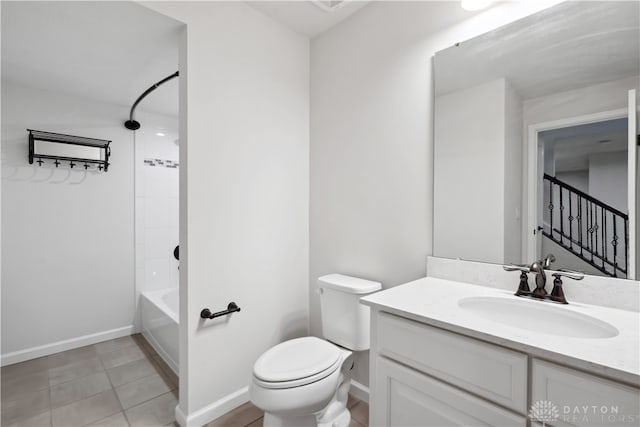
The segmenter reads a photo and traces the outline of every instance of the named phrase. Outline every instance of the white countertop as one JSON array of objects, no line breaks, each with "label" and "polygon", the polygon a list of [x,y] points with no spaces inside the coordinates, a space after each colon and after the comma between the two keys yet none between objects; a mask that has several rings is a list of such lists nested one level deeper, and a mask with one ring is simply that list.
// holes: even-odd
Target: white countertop
[{"label": "white countertop", "polygon": [[361,299],[362,303],[376,309],[506,347],[569,366],[640,386],[640,313],[612,308],[569,302],[569,306],[560,304],[559,308],[585,314],[606,322],[618,329],[619,334],[611,338],[574,338],[527,330],[483,318],[462,309],[458,304],[460,299],[478,296],[493,296],[528,301],[532,304],[553,304],[548,302],[530,300],[513,296],[518,283],[514,283],[514,291],[508,291],[430,277],[426,277],[412,282],[369,295]]}]

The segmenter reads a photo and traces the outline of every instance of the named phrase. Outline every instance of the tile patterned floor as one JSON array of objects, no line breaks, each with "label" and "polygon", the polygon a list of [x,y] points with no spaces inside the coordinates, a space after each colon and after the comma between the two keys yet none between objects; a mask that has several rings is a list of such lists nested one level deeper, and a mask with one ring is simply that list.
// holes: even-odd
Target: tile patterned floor
[{"label": "tile patterned floor", "polygon": [[3,427],[38,427],[42,426],[57,427],[96,426],[172,426],[174,421],[174,410],[178,400],[178,381],[176,376],[140,335],[132,335],[4,367],[0,370],[1,384],[1,422]]},{"label": "tile patterned floor", "polygon": [[[1,425],[5,427],[77,427],[86,426],[135,427],[139,426],[162,427],[179,427],[174,418],[174,409],[178,402],[178,378],[160,358],[141,335],[137,334],[55,354],[1,368]],[[263,412],[250,403],[246,403],[210,423],[205,427],[255,427],[263,425]],[[368,427],[368,403],[349,397],[349,406],[352,417],[350,427]]]}]

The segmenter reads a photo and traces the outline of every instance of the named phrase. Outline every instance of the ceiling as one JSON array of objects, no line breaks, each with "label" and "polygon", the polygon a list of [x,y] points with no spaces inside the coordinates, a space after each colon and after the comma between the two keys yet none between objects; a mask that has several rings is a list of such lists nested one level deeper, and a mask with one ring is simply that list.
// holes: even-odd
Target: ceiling
[{"label": "ceiling", "polygon": [[332,11],[326,11],[317,6],[310,1],[247,1],[249,5],[301,35],[312,38],[326,31],[367,5],[369,0],[348,0],[342,3],[339,8]]},{"label": "ceiling", "polygon": [[523,99],[529,99],[638,75],[640,67],[640,1],[595,1],[591,2],[566,2],[437,53],[435,57],[437,95],[475,86],[504,76]]},{"label": "ceiling", "polygon": [[589,170],[590,156],[604,153],[621,152],[626,154],[628,142],[628,122],[626,118],[622,118],[566,127],[541,132],[540,136],[545,144],[545,154],[552,146],[554,155],[556,172],[579,171]]},{"label": "ceiling", "polygon": [[[68,94],[109,103],[126,106],[123,120],[127,117],[129,108],[142,92],[163,78],[175,72],[178,66],[178,32],[182,24],[133,2],[74,1],[10,2],[1,2],[2,78],[27,86],[48,90],[61,90]],[[140,109],[174,116],[178,115],[178,79],[173,79],[141,101]]]},{"label": "ceiling", "polygon": [[[1,5],[2,79],[38,89],[60,91],[71,95],[126,107],[122,119],[127,118],[131,105],[146,89],[178,69],[178,33],[183,24],[133,2],[102,1],[2,1]],[[308,1],[253,1],[248,4],[302,35],[312,37],[335,25],[366,5],[366,1],[346,1],[343,6],[332,12],[327,12]],[[178,115],[178,79],[173,79],[151,93],[139,105],[137,111],[146,111],[174,116]]]}]

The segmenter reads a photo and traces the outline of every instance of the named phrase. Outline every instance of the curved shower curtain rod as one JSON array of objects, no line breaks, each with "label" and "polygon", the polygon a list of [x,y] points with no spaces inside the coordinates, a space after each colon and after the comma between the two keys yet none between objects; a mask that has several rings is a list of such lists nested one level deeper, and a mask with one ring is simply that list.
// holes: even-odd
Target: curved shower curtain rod
[{"label": "curved shower curtain rod", "polygon": [[174,78],[179,76],[179,71],[176,72],[156,83],[141,94],[134,103],[132,107],[131,107],[129,120],[123,123],[125,127],[130,130],[136,130],[140,128],[140,123],[133,119],[134,111],[140,101],[146,97],[150,93],[164,83]]}]

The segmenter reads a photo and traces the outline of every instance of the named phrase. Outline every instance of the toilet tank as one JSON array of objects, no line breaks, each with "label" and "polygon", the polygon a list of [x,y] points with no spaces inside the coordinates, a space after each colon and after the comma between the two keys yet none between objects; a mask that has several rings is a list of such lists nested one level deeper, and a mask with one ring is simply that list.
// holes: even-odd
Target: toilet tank
[{"label": "toilet tank", "polygon": [[381,289],[381,283],[339,274],[332,274],[319,277],[318,282],[320,296],[323,337],[336,344],[355,351],[366,350],[370,348],[370,311],[368,307],[359,303],[360,298]]}]

